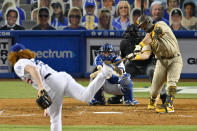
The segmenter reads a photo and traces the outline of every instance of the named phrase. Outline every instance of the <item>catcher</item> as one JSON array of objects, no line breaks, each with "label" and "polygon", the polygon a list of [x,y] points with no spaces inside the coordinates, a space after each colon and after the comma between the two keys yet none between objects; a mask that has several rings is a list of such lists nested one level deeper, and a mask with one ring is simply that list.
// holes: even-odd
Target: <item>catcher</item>
[{"label": "catcher", "polygon": [[97,91],[101,88],[105,81],[105,79],[112,75],[112,68],[111,68],[105,64],[104,64],[102,69],[101,71],[94,80],[90,83],[88,87],[86,88],[76,82],[70,75],[65,72],[58,72],[54,70],[46,64],[38,60],[33,59],[36,57],[35,53],[30,50],[25,48],[24,45],[20,44],[17,43],[11,47],[11,51],[9,54],[8,58],[11,65],[14,66],[14,70],[15,72],[20,78],[28,83],[32,84],[32,86],[38,90],[38,97],[37,102],[39,106],[43,109],[44,109],[44,115],[46,116],[50,116],[51,127],[51,131],[62,131],[62,122],[61,117],[63,97],[66,95],[82,101],[87,102],[91,100],[94,96]]},{"label": "catcher", "polygon": [[104,97],[103,92],[104,91],[109,94],[118,95],[123,95],[125,104],[131,106],[138,104],[138,102],[137,101],[133,99],[133,84],[131,79],[130,78],[130,74],[128,74],[125,72],[125,68],[123,63],[120,58],[116,55],[114,53],[115,51],[112,45],[108,43],[107,43],[100,47],[99,54],[95,59],[93,64],[95,67],[95,71],[99,72],[103,67],[103,63],[107,61],[110,63],[113,63],[113,67],[116,72],[117,73],[113,73],[113,75],[107,79],[102,87],[96,94],[93,99],[89,102],[89,105],[105,105],[106,102]]},{"label": "catcher", "polygon": [[[177,83],[180,78],[180,76],[182,69],[183,64],[177,40],[175,36],[170,28],[166,23],[162,21],[158,22],[155,24],[152,23],[152,20],[150,16],[143,15],[139,17],[137,21],[138,27],[145,31],[147,33],[144,39],[140,42],[137,49],[142,51],[138,54],[130,54],[130,59],[135,60],[143,60],[148,57],[149,57],[150,53],[147,53],[147,51],[152,51],[155,55],[157,60],[154,74],[151,87],[151,95],[150,102],[148,106],[149,109],[156,109],[156,112],[161,113],[167,113],[174,112],[174,106],[173,101],[176,94],[176,89]],[[161,107],[161,108],[156,108],[156,103],[156,98],[160,92],[161,88],[166,81],[167,83],[167,97],[165,102]]]}]

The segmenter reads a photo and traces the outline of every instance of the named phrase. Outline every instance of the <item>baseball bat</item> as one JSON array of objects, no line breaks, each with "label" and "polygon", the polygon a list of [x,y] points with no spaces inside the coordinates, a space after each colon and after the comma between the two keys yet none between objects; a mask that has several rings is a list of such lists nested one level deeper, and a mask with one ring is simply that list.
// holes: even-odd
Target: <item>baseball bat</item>
[{"label": "baseball bat", "polygon": [[141,15],[144,15],[144,0],[141,0]]}]

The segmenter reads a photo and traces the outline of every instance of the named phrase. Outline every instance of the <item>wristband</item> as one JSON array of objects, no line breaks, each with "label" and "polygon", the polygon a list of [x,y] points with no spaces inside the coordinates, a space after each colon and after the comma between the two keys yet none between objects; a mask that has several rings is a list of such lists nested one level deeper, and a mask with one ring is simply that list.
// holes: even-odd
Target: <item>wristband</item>
[{"label": "wristband", "polygon": [[140,55],[136,55],[135,60],[140,60],[141,58],[141,56]]},{"label": "wristband", "polygon": [[141,47],[144,47],[146,45],[142,40],[139,45],[141,45]]}]

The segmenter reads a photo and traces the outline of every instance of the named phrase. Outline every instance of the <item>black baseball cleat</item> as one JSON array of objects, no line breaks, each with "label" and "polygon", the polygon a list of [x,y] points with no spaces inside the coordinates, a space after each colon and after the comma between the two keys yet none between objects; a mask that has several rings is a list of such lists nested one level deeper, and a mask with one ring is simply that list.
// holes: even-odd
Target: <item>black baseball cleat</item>
[{"label": "black baseball cleat", "polygon": [[94,99],[92,100],[89,102],[88,101],[88,105],[92,106],[96,106],[99,105],[104,106],[106,102],[104,101],[106,100],[98,101]]},{"label": "black baseball cleat", "polygon": [[108,104],[122,104],[123,102],[123,96],[119,95],[115,95],[117,96],[110,97],[108,100]]}]

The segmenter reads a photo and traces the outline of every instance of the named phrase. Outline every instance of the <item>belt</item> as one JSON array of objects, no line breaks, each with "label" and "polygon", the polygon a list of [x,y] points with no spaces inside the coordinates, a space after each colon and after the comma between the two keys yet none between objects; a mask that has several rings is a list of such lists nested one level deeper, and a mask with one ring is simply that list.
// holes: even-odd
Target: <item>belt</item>
[{"label": "belt", "polygon": [[49,73],[48,74],[44,76],[45,81],[50,75],[51,75],[53,74]]},{"label": "belt", "polygon": [[159,57],[162,59],[172,59],[172,58],[180,56],[180,54],[176,54],[176,55],[168,57],[164,56]]}]

